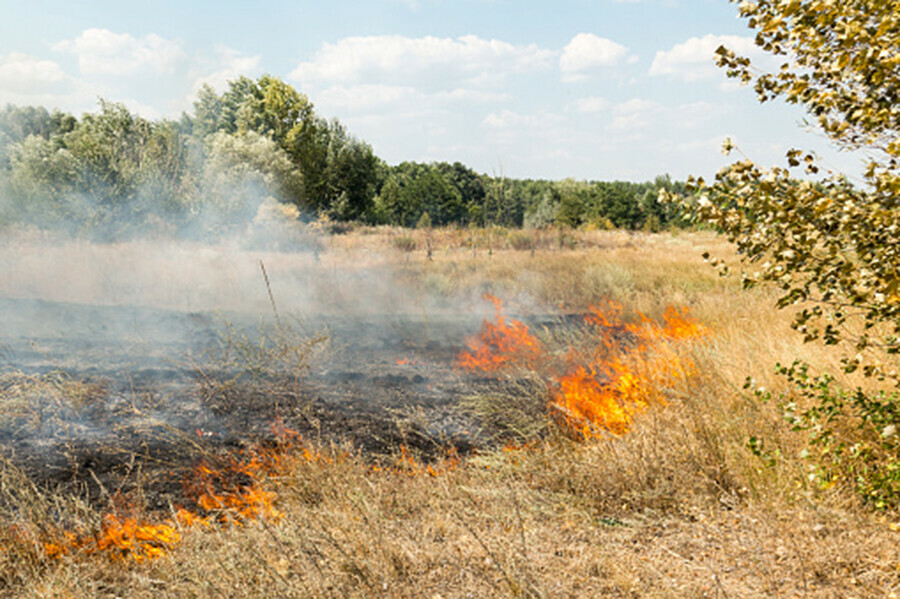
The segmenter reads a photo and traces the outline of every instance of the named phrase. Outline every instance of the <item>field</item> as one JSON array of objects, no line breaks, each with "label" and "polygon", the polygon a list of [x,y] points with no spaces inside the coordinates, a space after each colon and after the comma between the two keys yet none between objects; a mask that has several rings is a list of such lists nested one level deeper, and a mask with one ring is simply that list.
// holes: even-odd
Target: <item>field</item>
[{"label": "field", "polygon": [[[704,251],[734,260],[729,244],[709,232],[631,234],[622,232],[361,228],[303,239],[303,251],[132,242],[106,246],[76,242],[53,243],[34,233],[13,237],[0,250],[6,273],[0,285],[5,366],[0,378],[0,593],[7,596],[543,597],[900,597],[900,515],[866,506],[847,483],[816,484],[805,432],[792,431],[776,401],[760,402],[753,389],[790,392],[772,368],[800,357],[823,371],[839,372],[840,351],[802,342],[769,289],[742,290],[737,277],[719,277],[700,257]],[[566,403],[565,385],[579,372],[597,401],[627,402],[623,415],[586,413],[583,403]]]}]

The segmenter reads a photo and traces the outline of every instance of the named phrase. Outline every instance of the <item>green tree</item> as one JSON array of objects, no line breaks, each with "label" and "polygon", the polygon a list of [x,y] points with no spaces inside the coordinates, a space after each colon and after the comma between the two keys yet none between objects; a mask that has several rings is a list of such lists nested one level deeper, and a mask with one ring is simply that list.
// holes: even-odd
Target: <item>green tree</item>
[{"label": "green tree", "polygon": [[197,100],[194,101],[194,117],[192,120],[193,133],[201,139],[217,131],[222,118],[222,98],[207,84],[203,84],[198,92]]},{"label": "green tree", "polygon": [[[827,137],[841,149],[865,151],[868,163],[858,185],[842,174],[821,171],[815,154],[793,149],[786,154],[787,167],[762,168],[745,158],[721,170],[711,185],[698,178],[688,181],[697,194],[696,213],[701,220],[714,224],[736,244],[742,260],[756,269],[742,274],[746,287],[768,281],[782,289],[778,307],[796,306],[793,326],[808,340],[854,346],[842,360],[845,372],[860,370],[884,384],[900,387],[900,236],[900,13],[895,2],[872,0],[837,2],[828,0],[763,0],[739,3],[739,11],[756,33],[755,44],[783,60],[774,73],[758,72],[749,60],[721,46],[717,51],[719,65],[727,68],[729,75],[754,84],[760,102],[780,98],[805,107]],[[794,430],[807,431],[817,465],[812,478],[827,486],[844,483],[879,509],[900,503],[900,393],[840,390],[828,373],[810,376],[807,365],[797,361],[790,367],[779,366],[791,389],[781,397]],[[724,150],[729,153],[734,147],[727,141]],[[763,400],[772,397],[760,391]]]},{"label": "green tree", "polygon": [[[815,156],[795,149],[787,153],[787,167],[762,168],[744,159],[719,172],[713,185],[692,179],[693,188],[699,192],[698,217],[719,227],[737,246],[743,260],[760,266],[743,277],[747,286],[771,280],[784,291],[778,306],[802,304],[793,324],[808,340],[820,339],[829,344],[851,339],[859,353],[872,347],[894,357],[900,350],[900,201],[900,45],[900,13],[893,2],[864,1],[850,3],[806,0],[741,2],[739,12],[757,32],[756,45],[785,60],[776,73],[760,73],[744,58],[723,47],[717,50],[719,64],[744,82],[753,81],[760,102],[778,97],[805,106],[831,140],[843,149],[864,150],[870,157],[861,185],[853,185],[844,174],[829,173],[815,181],[797,176],[798,167],[810,178],[821,173]],[[844,360],[848,372],[862,366],[867,373],[888,377],[900,384],[895,359],[888,368],[859,354]]]},{"label": "green tree", "polygon": [[228,88],[221,97],[221,106],[217,116],[216,126],[215,130],[230,133],[236,133],[240,131],[253,130],[250,125],[256,121],[254,115],[262,101],[262,91],[256,82],[245,76],[241,76],[236,79],[228,82]]},{"label": "green tree", "polygon": [[302,175],[287,153],[270,138],[252,131],[233,136],[221,131],[207,138],[207,157],[204,168],[204,186],[209,202],[220,205],[224,211],[237,214],[246,209],[254,213],[262,196],[271,196],[282,201],[289,201],[302,195]]},{"label": "green tree", "polygon": [[239,128],[244,127],[270,137],[274,140],[283,148],[288,149],[291,136],[296,134],[296,130],[302,127],[312,119],[314,115],[312,103],[308,100],[307,96],[296,91],[293,87],[279,79],[271,76],[265,75],[259,79],[258,84],[261,94],[261,98],[257,104],[253,106],[252,116],[244,123],[239,123]]},{"label": "green tree", "polygon": [[79,162],[77,187],[79,191],[93,198],[102,207],[114,208],[128,203],[137,191],[141,181],[143,158],[152,134],[152,125],[149,121],[133,114],[122,104],[102,100],[100,113],[84,115],[81,121],[64,139],[65,147]]}]

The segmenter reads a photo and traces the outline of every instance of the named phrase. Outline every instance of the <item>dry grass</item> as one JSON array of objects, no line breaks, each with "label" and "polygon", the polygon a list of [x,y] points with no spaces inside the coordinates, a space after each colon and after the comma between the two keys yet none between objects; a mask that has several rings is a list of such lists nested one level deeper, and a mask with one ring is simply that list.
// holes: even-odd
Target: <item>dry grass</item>
[{"label": "dry grass", "polygon": [[[433,261],[426,260],[422,239],[408,256],[393,245],[395,236],[424,236],[422,231],[372,229],[327,239],[319,267],[332,270],[363,262],[372,269],[388,269],[422,296],[459,297],[489,291],[509,299],[577,311],[605,297],[654,316],[670,304],[687,305],[714,332],[709,341],[692,349],[699,375],[668,390],[669,404],[643,413],[628,434],[584,443],[551,432],[526,449],[485,452],[435,476],[372,469],[366,458],[332,446],[318,449],[332,460],[298,460],[294,468],[267,481],[285,515],[280,521],[257,521],[242,526],[185,529],[183,543],[165,557],[138,565],[75,552],[56,561],[42,557],[30,535],[6,531],[0,556],[0,590],[8,596],[68,597],[77,596],[481,597],[485,596],[650,597],[888,597],[900,595],[900,513],[870,513],[846,488],[817,489],[809,483],[802,437],[788,429],[775,406],[758,402],[741,387],[747,375],[774,391],[784,384],[771,373],[774,363],[800,357],[823,369],[836,371],[838,353],[803,343],[788,327],[789,315],[773,312],[773,296],[764,291],[742,292],[734,280],[719,279],[699,258],[701,252],[729,253],[722,241],[709,234],[630,235],[616,232],[578,233],[576,248],[560,248],[554,233],[536,233],[530,247],[518,238],[519,251],[501,243],[504,231],[433,230]],[[8,519],[27,532],[50,514],[48,499],[33,491],[8,464],[0,477]],[[748,449],[749,436],[761,436],[778,458],[767,464]],[[527,415],[533,407],[526,400],[514,408]],[[77,513],[83,506],[57,506],[53,509]]]}]

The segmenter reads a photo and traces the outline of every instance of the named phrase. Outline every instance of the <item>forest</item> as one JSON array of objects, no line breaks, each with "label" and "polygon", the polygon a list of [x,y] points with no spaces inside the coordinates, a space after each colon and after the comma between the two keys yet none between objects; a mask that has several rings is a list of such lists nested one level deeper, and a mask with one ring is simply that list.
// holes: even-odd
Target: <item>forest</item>
[{"label": "forest", "polygon": [[0,226],[28,224],[109,239],[127,238],[139,233],[164,230],[190,236],[221,233],[251,221],[263,199],[295,207],[297,217],[309,221],[325,216],[332,221],[405,226],[501,226],[535,228],[554,226],[657,231],[685,225],[675,202],[660,203],[659,191],[682,195],[686,186],[664,175],[647,182],[516,179],[476,172],[460,162],[404,163],[389,165],[377,157],[369,144],[353,136],[341,122],[318,115],[306,96],[278,78],[266,75],[254,80],[243,76],[231,81],[222,95],[206,85],[200,90],[192,114],[184,113],[179,120],[147,120],[120,103],[100,99],[98,111],[77,116],[43,107],[6,105],[0,115]]}]

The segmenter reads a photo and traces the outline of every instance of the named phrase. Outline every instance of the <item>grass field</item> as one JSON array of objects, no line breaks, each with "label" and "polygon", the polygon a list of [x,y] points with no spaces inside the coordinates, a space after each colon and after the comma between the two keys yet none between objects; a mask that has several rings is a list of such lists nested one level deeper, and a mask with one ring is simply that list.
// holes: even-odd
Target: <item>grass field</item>
[{"label": "grass field", "polygon": [[[823,488],[811,481],[805,434],[791,431],[775,402],[763,403],[743,386],[748,375],[771,392],[788,391],[772,367],[801,357],[823,371],[839,372],[839,351],[806,343],[790,327],[790,314],[774,310],[775,293],[765,289],[742,291],[737,278],[720,278],[700,257],[705,250],[723,258],[733,255],[727,243],[710,233],[526,232],[453,230],[411,231],[376,228],[322,238],[316,268],[331,272],[351,266],[386,273],[407,287],[424,308],[491,293],[512,306],[530,305],[573,315],[609,299],[622,305],[625,312],[658,320],[669,306],[684,306],[709,331],[702,340],[673,349],[692,364],[690,376],[671,378],[657,392],[664,398],[635,415],[627,433],[582,438],[549,421],[540,381],[513,389],[508,396],[459,398],[462,405],[530,431],[506,446],[489,446],[461,458],[426,464],[405,454],[396,455],[392,466],[375,468],[369,457],[343,445],[307,443],[286,451],[278,468],[259,473],[259,483],[273,499],[273,511],[233,524],[189,525],[172,515],[170,523],[180,540],[152,560],[114,559],[106,552],[74,549],[52,557],[41,546],[41,533],[60,510],[94,523],[100,518],[76,498],[55,498],[32,486],[8,463],[0,470],[0,487],[7,524],[0,540],[0,593],[10,596],[57,597],[105,596],[340,597],[896,597],[900,596],[900,513],[871,510],[842,482]],[[3,406],[12,411],[14,388],[6,386]],[[274,257],[266,266],[276,282],[281,272]],[[764,440],[765,452],[751,450],[751,436]],[[517,370],[509,380],[530,380]],[[860,381],[841,379],[849,387]]]}]

